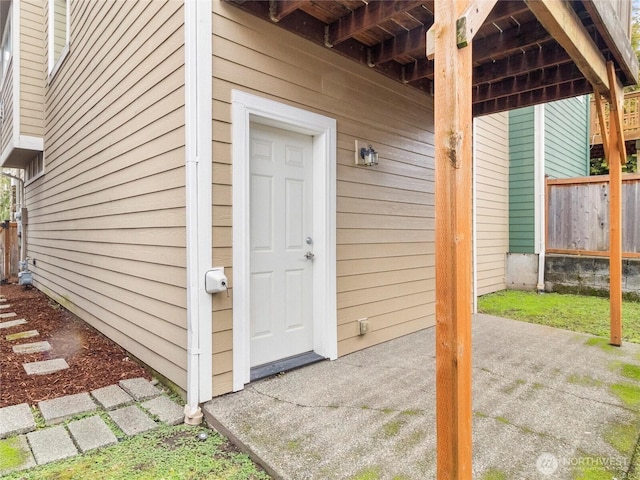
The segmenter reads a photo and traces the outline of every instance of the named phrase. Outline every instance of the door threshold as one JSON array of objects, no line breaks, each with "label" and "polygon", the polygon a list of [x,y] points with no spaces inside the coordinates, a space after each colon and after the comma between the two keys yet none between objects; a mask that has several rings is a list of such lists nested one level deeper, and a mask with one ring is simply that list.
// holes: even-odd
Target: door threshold
[{"label": "door threshold", "polygon": [[271,376],[325,360],[325,358],[312,351],[304,353],[273,362],[257,366],[251,368],[250,373],[250,380],[251,382]]}]

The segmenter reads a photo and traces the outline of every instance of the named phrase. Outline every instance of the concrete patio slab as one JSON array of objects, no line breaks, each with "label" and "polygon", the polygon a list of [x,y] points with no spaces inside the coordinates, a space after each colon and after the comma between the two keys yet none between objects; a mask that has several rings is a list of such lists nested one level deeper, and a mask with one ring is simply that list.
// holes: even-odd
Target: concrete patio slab
[{"label": "concrete patio slab", "polygon": [[92,401],[88,393],[84,392],[79,394],[69,395],[49,400],[42,401],[38,403],[38,407],[47,425],[52,425],[60,423],[72,417],[72,416],[95,411],[97,408],[96,404]]},{"label": "concrete patio slab", "polygon": [[142,403],[140,405],[151,414],[156,416],[160,421],[170,425],[177,425],[183,423],[185,415],[184,414],[184,408],[165,396],[160,396]]},{"label": "concrete patio slab", "polygon": [[34,362],[24,363],[23,366],[25,370],[28,375],[43,375],[70,368],[65,359],[53,359],[49,360]]},{"label": "concrete patio slab", "polygon": [[0,440],[0,451],[13,453],[16,455],[10,455],[0,456],[0,477],[10,473],[27,469],[36,466],[35,460],[27,442],[26,436],[22,435],[16,437]]},{"label": "concrete patio slab", "polygon": [[0,438],[2,438],[25,433],[35,430],[36,426],[35,421],[30,408],[28,404],[24,403],[1,408],[0,409]]},{"label": "concrete patio slab", "polygon": [[[0,314],[0,319],[3,319],[15,317],[17,316],[17,313],[13,312],[7,312],[9,313],[4,313]],[[26,321],[25,322],[26,324]]]},{"label": "concrete patio slab", "polygon": [[139,433],[157,428],[158,426],[150,417],[136,406],[135,405],[108,412],[108,413],[111,418],[126,435],[134,435]]},{"label": "concrete patio slab", "polygon": [[135,378],[131,379],[121,380],[119,383],[120,387],[123,389],[137,401],[146,400],[160,395],[163,392],[154,386],[147,380],[143,378]]},{"label": "concrete patio slab", "polygon": [[66,429],[62,426],[50,427],[27,434],[27,438],[33,452],[37,464],[40,465],[72,457],[78,454],[78,452]]},{"label": "concrete patio slab", "polygon": [[39,336],[39,332],[36,330],[30,330],[28,331],[20,332],[12,334],[6,335],[5,338],[8,341],[13,341],[21,339],[31,338],[32,337]]},{"label": "concrete patio slab", "polygon": [[[428,329],[342,357],[334,362],[323,362],[246,386],[244,391],[214,399],[204,407],[207,422],[242,445],[276,477],[287,479],[403,478],[408,479],[436,478],[435,376],[435,331]],[[607,469],[607,478],[625,478],[640,431],[640,381],[628,371],[640,371],[640,345],[626,344],[619,348],[609,347],[606,340],[556,329],[477,314],[473,326],[473,478],[535,479],[580,477],[586,468]],[[630,390],[637,392],[637,404],[624,393]]]},{"label": "concrete patio slab", "polygon": [[[13,320],[4,322],[0,322],[0,329],[12,328],[13,327],[25,324],[28,322],[24,319],[16,319],[18,320]],[[16,316],[14,313],[12,316]],[[0,318],[4,318],[1,316],[0,314]],[[10,317],[5,317],[8,318]]]},{"label": "concrete patio slab", "polygon": [[29,343],[18,345],[13,346],[12,349],[14,353],[23,354],[27,354],[43,352],[47,351],[51,349],[51,345],[46,340],[41,342],[37,342]]},{"label": "concrete patio slab", "polygon": [[4,303],[0,303],[0,309],[7,309],[11,307],[11,305],[9,304]]},{"label": "concrete patio slab", "polygon": [[107,410],[111,410],[115,408],[123,406],[133,402],[133,398],[117,385],[112,385],[91,391],[91,394],[101,407]]},{"label": "concrete patio slab", "polygon": [[90,417],[71,422],[67,426],[76,444],[82,453],[98,448],[100,448],[117,443],[117,439],[101,417],[96,415]]}]

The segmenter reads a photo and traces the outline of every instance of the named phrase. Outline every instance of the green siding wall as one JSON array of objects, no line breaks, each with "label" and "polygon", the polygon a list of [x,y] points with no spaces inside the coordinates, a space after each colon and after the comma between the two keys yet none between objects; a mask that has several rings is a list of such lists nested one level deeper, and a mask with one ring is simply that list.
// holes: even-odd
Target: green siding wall
[{"label": "green siding wall", "polygon": [[588,136],[589,108],[589,99],[584,97],[577,97],[550,103],[545,105],[545,173],[551,178],[561,178],[585,176],[589,175],[589,140]]},{"label": "green siding wall", "polygon": [[532,106],[510,112],[509,119],[509,152],[510,156],[509,177],[509,251],[515,253],[532,253],[534,249],[534,110]]},{"label": "green siding wall", "polygon": [[[513,253],[534,253],[535,226],[534,146],[534,107],[527,107],[510,112],[509,119],[510,164],[509,185],[509,213],[510,217],[509,232],[509,251]],[[545,123],[545,174],[552,178],[561,178],[585,176],[589,174],[589,140],[588,136],[589,106],[589,98],[573,98],[546,104],[544,109]]]}]

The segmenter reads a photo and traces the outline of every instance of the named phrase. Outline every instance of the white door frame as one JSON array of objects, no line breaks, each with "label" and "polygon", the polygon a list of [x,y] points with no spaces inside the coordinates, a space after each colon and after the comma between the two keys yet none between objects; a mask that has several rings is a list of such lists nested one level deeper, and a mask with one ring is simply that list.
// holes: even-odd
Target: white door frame
[{"label": "white door frame", "polygon": [[336,123],[334,119],[233,89],[232,96],[233,227],[233,391],[241,390],[250,380],[250,230],[249,200],[250,186],[249,149],[250,123],[258,123],[312,136],[313,142],[313,215],[314,261],[313,284],[313,346],[316,353],[331,360],[337,358],[336,250]]}]

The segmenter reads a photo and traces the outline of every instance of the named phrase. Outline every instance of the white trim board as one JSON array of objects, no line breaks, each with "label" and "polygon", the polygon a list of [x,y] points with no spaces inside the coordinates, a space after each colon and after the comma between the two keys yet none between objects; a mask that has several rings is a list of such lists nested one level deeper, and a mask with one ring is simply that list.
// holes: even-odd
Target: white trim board
[{"label": "white trim board", "polygon": [[248,322],[250,317],[249,204],[249,140],[251,123],[259,123],[313,136],[314,218],[313,235],[315,252],[323,252],[314,259],[313,339],[314,351],[321,356],[331,359],[337,358],[336,246],[336,178],[337,132],[335,119],[233,89],[232,94],[233,203],[233,268],[234,274],[233,297],[233,391],[241,390],[250,380],[250,339]]}]

